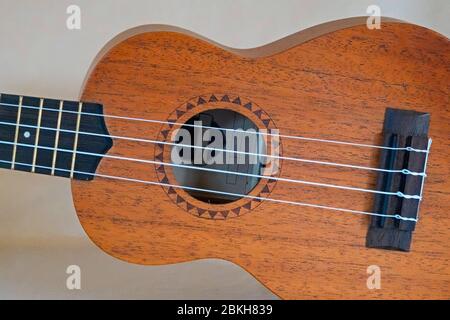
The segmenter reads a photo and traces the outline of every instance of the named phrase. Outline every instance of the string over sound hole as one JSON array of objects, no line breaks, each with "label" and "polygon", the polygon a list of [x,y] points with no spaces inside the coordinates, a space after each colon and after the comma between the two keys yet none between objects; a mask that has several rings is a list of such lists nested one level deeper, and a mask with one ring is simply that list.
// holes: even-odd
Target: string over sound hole
[{"label": "string over sound hole", "polygon": [[178,183],[192,196],[207,203],[220,204],[232,202],[242,198],[234,194],[248,195],[261,179],[252,175],[260,175],[263,167],[262,155],[266,154],[266,146],[263,137],[257,134],[258,128],[250,119],[239,113],[228,109],[213,109],[199,113],[192,117],[177,131],[173,139],[177,145],[172,147],[171,158],[172,163],[179,166],[173,168],[174,175]]}]

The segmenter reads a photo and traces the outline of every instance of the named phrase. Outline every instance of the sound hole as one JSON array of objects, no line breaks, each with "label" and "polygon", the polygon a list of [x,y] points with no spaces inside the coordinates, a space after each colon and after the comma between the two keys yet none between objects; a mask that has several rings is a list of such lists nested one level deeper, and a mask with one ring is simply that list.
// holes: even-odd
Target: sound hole
[{"label": "sound hole", "polygon": [[[227,109],[213,109],[195,115],[182,126],[175,136],[173,142],[178,144],[172,148],[171,161],[184,167],[173,167],[173,172],[178,184],[185,187],[185,191],[195,198],[207,203],[222,204],[236,201],[249,193],[259,183],[260,178],[248,175],[261,175],[262,161],[260,154],[265,154],[266,149],[263,135],[254,134],[258,131],[257,126],[248,118],[241,114]],[[209,190],[203,192],[197,189]]]}]

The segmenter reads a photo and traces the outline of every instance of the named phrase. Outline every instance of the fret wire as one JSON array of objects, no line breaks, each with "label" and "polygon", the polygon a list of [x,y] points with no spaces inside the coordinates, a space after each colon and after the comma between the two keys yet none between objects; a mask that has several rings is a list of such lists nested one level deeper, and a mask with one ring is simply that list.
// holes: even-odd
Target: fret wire
[{"label": "fret wire", "polygon": [[23,96],[20,96],[19,99],[19,104],[17,118],[16,123],[16,127],[14,141],[13,149],[12,160],[11,169],[14,169],[15,167],[16,156],[18,139],[20,129],[20,125],[22,106]]},{"label": "fret wire", "polygon": [[74,143],[73,153],[71,167],[70,174],[70,178],[72,179],[74,175],[74,173],[76,158],[77,153],[78,141],[79,132],[81,115],[83,103],[81,102],[79,103],[78,112],[76,126],[75,138]]},{"label": "fret wire", "polygon": [[31,172],[34,173],[36,164],[37,154],[39,140],[41,123],[42,117],[43,106],[44,100],[43,98],[40,98],[39,110],[38,117],[36,133],[35,141],[35,145],[33,153],[32,167]]},{"label": "fret wire", "polygon": [[52,163],[51,175],[53,176],[55,174],[55,170],[57,157],[57,150],[58,148],[60,131],[62,114],[63,105],[64,101],[62,100],[60,100],[59,107],[59,111],[58,115],[57,126],[55,136],[55,140],[53,156]]}]

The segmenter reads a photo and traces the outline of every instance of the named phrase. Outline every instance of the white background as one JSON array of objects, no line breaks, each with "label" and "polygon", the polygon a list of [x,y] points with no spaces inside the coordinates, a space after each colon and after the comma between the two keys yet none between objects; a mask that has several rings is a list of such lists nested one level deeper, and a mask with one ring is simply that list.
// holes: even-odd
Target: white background
[{"label": "white background", "polygon": [[[99,50],[116,35],[130,28],[146,24],[166,24],[185,28],[227,46],[238,48],[249,48],[262,45],[315,25],[344,18],[366,15],[366,7],[371,4],[380,5],[382,15],[422,25],[449,36],[450,32],[450,0],[404,0],[376,1],[354,0],[280,0],[276,1],[260,0],[227,1],[209,0],[89,0],[39,0],[0,0],[0,92],[70,99],[77,99],[87,70]],[[0,174],[0,298],[187,298],[198,299],[221,298],[276,298],[270,292],[239,267],[220,260],[207,260],[161,267],[136,266],[119,261],[104,254],[87,238],[78,222],[72,203],[69,182],[65,180],[2,170]],[[82,268],[82,291],[70,291],[66,289],[66,266],[76,264]],[[82,30],[70,32],[66,27],[66,7],[71,4],[80,5],[82,12]]]}]

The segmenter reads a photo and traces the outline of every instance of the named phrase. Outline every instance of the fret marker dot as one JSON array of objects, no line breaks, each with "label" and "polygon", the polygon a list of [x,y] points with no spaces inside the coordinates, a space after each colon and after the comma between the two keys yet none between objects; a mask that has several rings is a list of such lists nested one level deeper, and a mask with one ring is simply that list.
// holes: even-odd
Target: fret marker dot
[{"label": "fret marker dot", "polygon": [[24,137],[28,139],[28,137],[29,139],[31,135],[29,131],[25,131],[24,133]]}]

